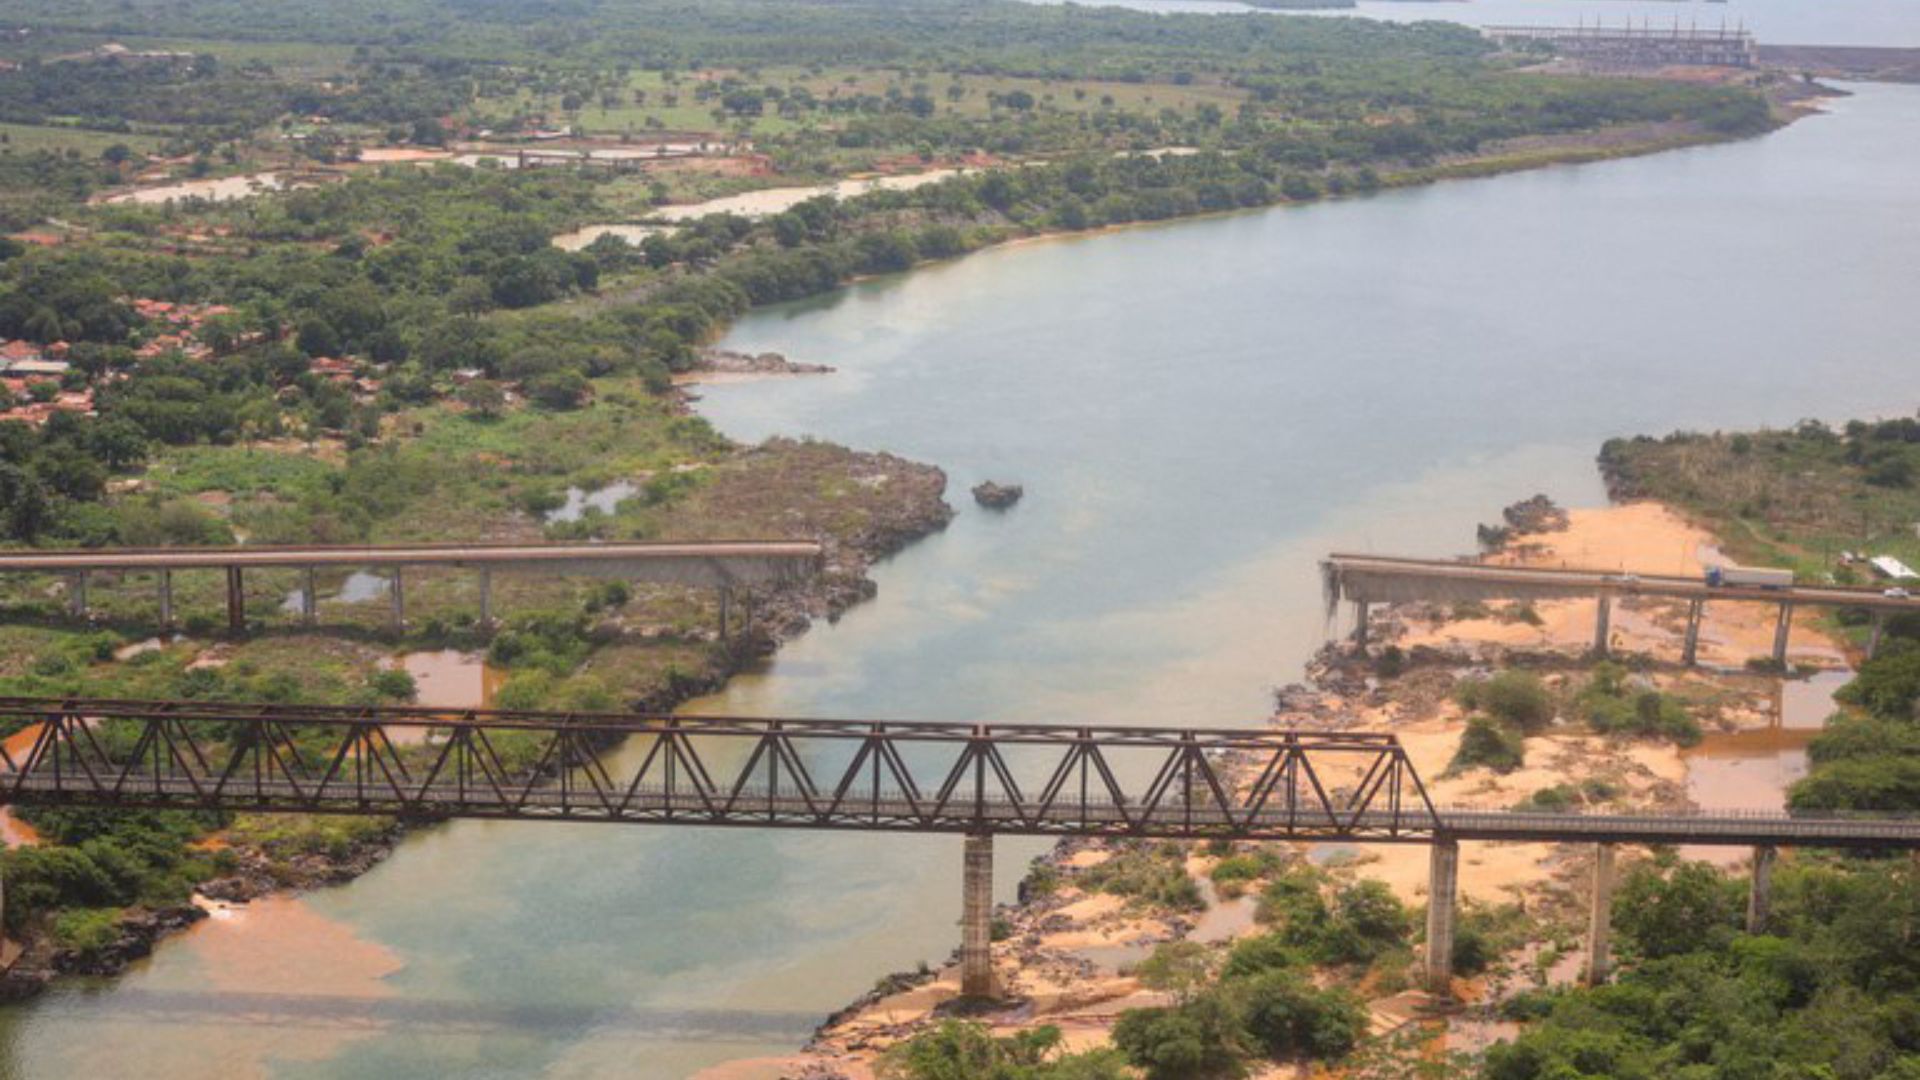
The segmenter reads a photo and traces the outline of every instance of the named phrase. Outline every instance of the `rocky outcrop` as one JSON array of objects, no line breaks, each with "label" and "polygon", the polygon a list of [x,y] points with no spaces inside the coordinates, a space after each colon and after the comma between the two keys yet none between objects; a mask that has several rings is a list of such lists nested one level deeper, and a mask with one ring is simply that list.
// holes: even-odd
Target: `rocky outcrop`
[{"label": "rocky outcrop", "polygon": [[978,505],[991,509],[1005,509],[1017,503],[1024,495],[1024,488],[1019,484],[1004,485],[991,481],[987,481],[973,487],[970,492]]},{"label": "rocky outcrop", "polygon": [[707,373],[773,375],[822,374],[832,373],[835,369],[826,365],[795,362],[776,352],[749,354],[717,348],[701,350],[690,371]]},{"label": "rocky outcrop", "polygon": [[198,906],[187,904],[148,910],[132,910],[123,915],[116,927],[117,939],[104,946],[83,951],[59,948],[52,956],[52,968],[63,974],[106,975],[117,974],[133,961],[150,955],[160,937],[185,928],[207,917],[207,912]]}]

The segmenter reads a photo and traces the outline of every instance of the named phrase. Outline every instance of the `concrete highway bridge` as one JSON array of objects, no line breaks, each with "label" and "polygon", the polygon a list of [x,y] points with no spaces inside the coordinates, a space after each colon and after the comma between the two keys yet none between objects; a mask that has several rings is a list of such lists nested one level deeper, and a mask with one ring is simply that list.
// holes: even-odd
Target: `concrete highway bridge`
[{"label": "concrete highway bridge", "polygon": [[1596,852],[1588,978],[1606,978],[1614,847],[1620,844],[1696,844],[1752,848],[1754,869],[1748,921],[1755,930],[1767,924],[1772,858],[1780,846],[1920,851],[1920,818],[1703,812],[1691,814],[1571,814],[1437,807],[1392,734],[1269,729],[1195,729],[720,717],[0,698],[0,804],[388,815],[418,822],[462,818],[955,834],[965,837],[961,955],[964,993],[990,995],[991,840],[995,834],[1140,839],[1322,841],[1423,844],[1432,848],[1426,980],[1437,993],[1450,987],[1460,842],[1590,843]]},{"label": "concrete highway bridge", "polygon": [[1330,614],[1342,600],[1354,603],[1358,640],[1365,641],[1370,605],[1419,602],[1451,603],[1492,600],[1588,599],[1596,601],[1594,652],[1607,653],[1612,601],[1626,597],[1651,597],[1685,602],[1689,606],[1683,641],[1683,662],[1691,666],[1696,660],[1701,622],[1708,602],[1772,604],[1778,611],[1771,658],[1779,665],[1785,663],[1793,611],[1798,607],[1857,608],[1870,612],[1872,623],[1868,656],[1878,650],[1889,615],[1920,612],[1920,598],[1889,594],[1881,588],[1797,585],[1778,588],[1707,583],[1703,578],[1615,571],[1498,566],[1456,561],[1335,553],[1322,562],[1323,583]]},{"label": "concrete highway bridge", "polygon": [[821,569],[823,546],[809,541],[720,541],[716,542],[540,544],[427,544],[371,546],[251,546],[139,549],[133,548],[0,551],[0,573],[65,575],[69,608],[77,618],[88,615],[88,584],[92,574],[153,572],[161,629],[174,626],[173,574],[185,571],[217,571],[225,574],[228,629],[240,633],[246,626],[244,576],[249,570],[292,569],[306,573],[301,596],[302,619],[311,625],[317,618],[317,571],[325,566],[384,571],[388,577],[392,624],[397,629],[405,624],[404,570],[419,567],[466,568],[478,573],[479,617],[483,626],[491,623],[491,574],[496,571],[613,577],[628,580],[720,589],[723,634],[733,591],[741,589],[750,605],[752,587],[779,585],[811,577]]}]

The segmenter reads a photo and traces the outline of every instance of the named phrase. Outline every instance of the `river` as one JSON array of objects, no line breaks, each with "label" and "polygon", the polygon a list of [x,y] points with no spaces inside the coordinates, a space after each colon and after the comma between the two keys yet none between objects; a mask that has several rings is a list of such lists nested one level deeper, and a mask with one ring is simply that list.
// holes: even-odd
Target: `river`
[{"label": "river", "polygon": [[[1920,308],[1909,296],[1920,266],[1920,87],[1863,87],[1822,116],[1752,141],[988,251],[744,319],[723,345],[835,364],[835,376],[707,387],[703,411],[736,438],[801,432],[941,463],[963,511],[951,528],[879,567],[880,597],[796,642],[765,671],[698,707],[752,713],[1221,725],[1258,722],[1272,684],[1292,678],[1323,632],[1314,558],[1335,547],[1420,554],[1456,553],[1505,502],[1540,490],[1575,506],[1603,500],[1591,459],[1600,440],[1615,434],[1909,412],[1920,399]],[[0,1014],[0,1076],[680,1076],[713,1062],[794,1048],[818,1019],[892,970],[940,958],[957,942],[958,839],[468,822],[425,832],[355,885],[227,914],[173,941],[121,980],[62,987]],[[976,510],[963,489],[984,477],[1025,483],[1027,499],[1005,515]],[[1001,844],[1003,894],[1032,845]]]}]

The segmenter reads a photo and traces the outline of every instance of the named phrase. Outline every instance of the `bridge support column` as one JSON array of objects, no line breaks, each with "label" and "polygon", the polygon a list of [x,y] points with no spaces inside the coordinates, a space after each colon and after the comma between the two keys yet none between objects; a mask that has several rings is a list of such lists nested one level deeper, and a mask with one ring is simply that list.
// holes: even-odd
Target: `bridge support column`
[{"label": "bridge support column", "polygon": [[1867,659],[1872,659],[1876,657],[1883,638],[1886,620],[1886,614],[1884,610],[1875,610],[1872,614],[1872,622],[1866,652]]},{"label": "bridge support column", "polygon": [[390,628],[395,634],[403,632],[405,624],[404,601],[404,584],[402,568],[396,564],[392,571],[390,586],[391,612],[390,617]]},{"label": "bridge support column", "polygon": [[968,834],[964,839],[962,900],[961,991],[963,997],[990,998],[994,994],[991,949],[993,839],[990,833]]},{"label": "bridge support column", "polygon": [[170,568],[163,568],[158,571],[158,599],[160,628],[163,634],[171,630],[174,622],[172,577]]},{"label": "bridge support column", "polygon": [[1684,639],[1682,661],[1685,666],[1692,667],[1697,663],[1697,658],[1699,635],[1704,612],[1705,600],[1698,599],[1690,601]]},{"label": "bridge support column", "polygon": [[750,634],[753,628],[754,618],[753,592],[751,588],[742,588],[742,605],[743,609],[742,632]]},{"label": "bridge support column", "polygon": [[70,614],[76,618],[86,618],[89,612],[88,593],[89,575],[87,571],[81,570],[70,576],[69,581],[68,599]]},{"label": "bridge support column", "polygon": [[1596,619],[1593,652],[1596,656],[1604,657],[1609,654],[1611,599],[1609,595],[1602,594],[1596,600]]},{"label": "bridge support column", "polygon": [[1754,847],[1752,858],[1751,877],[1747,913],[1747,933],[1758,935],[1765,932],[1771,911],[1771,882],[1772,870],[1777,857],[1777,849],[1769,844]]},{"label": "bridge support column", "polygon": [[1368,643],[1370,608],[1369,602],[1364,600],[1357,600],[1353,602],[1355,617],[1355,626],[1353,637],[1356,644],[1364,649]]},{"label": "bridge support column", "polygon": [[1425,984],[1430,994],[1451,999],[1456,916],[1459,850],[1458,841],[1444,839],[1433,842],[1430,855],[1425,967]]},{"label": "bridge support column", "polygon": [[1779,609],[1773,646],[1772,659],[1775,665],[1785,668],[1793,609],[1792,602],[1781,602]]},{"label": "bridge support column", "polygon": [[730,611],[731,597],[730,590],[724,586],[717,589],[718,597],[718,627],[720,639],[723,643],[728,642],[730,638]]},{"label": "bridge support column", "polygon": [[1611,903],[1614,880],[1614,845],[1602,843],[1595,846],[1592,898],[1589,925],[1588,955],[1585,975],[1588,985],[1600,985],[1606,982],[1611,972],[1610,938],[1611,934]]},{"label": "bridge support column", "polygon": [[312,626],[317,622],[317,567],[310,566],[305,569],[301,605],[302,620],[305,625]]},{"label": "bridge support column", "polygon": [[231,566],[226,569],[228,627],[231,632],[237,634],[244,632],[246,624],[243,571],[241,567]]},{"label": "bridge support column", "polygon": [[478,571],[479,613],[479,623],[483,630],[492,626],[491,579],[491,568],[483,564]]}]

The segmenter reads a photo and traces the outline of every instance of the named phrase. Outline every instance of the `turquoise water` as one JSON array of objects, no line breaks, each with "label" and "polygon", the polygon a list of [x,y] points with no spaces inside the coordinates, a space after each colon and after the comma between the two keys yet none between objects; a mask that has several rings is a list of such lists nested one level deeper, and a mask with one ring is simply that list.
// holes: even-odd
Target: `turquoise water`
[{"label": "turquoise water", "polygon": [[[1920,88],[1868,87],[1821,116],[1755,141],[991,251],[745,319],[724,345],[836,365],[838,375],[710,387],[700,408],[737,438],[807,433],[945,465],[962,512],[952,527],[880,567],[880,597],[788,648],[769,669],[701,707],[749,713],[1228,725],[1259,721],[1273,684],[1291,679],[1324,632],[1313,560],[1333,548],[1439,554],[1470,547],[1473,525],[1535,490],[1578,505],[1602,500],[1591,457],[1609,435],[1912,411],[1920,396],[1911,343],[1920,339]],[[944,957],[957,942],[959,840],[464,822],[409,840],[391,861],[353,885],[243,914],[185,936],[127,978],[0,1011],[0,1073],[17,1076],[684,1076],[709,1063],[794,1048],[820,1018],[890,970]],[[976,510],[962,489],[984,477],[1025,483],[1027,499],[1003,516]],[[1001,844],[1003,886],[1032,846]]]}]

